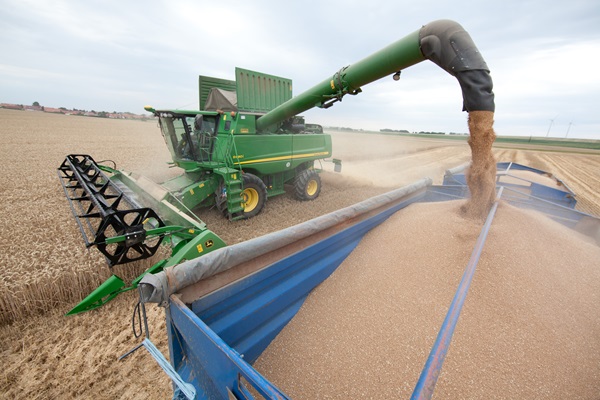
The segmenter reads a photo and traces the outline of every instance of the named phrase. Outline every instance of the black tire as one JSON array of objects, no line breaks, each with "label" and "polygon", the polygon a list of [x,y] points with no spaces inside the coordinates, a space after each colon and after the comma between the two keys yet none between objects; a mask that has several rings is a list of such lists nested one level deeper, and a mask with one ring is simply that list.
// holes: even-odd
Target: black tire
[{"label": "black tire", "polygon": [[245,219],[251,218],[259,214],[263,209],[267,200],[267,190],[263,181],[255,175],[249,173],[245,173],[242,175],[243,185],[243,190],[241,194],[244,202],[244,211],[238,214]]},{"label": "black tire", "polygon": [[308,201],[316,199],[319,195],[321,190],[321,180],[319,174],[313,170],[307,169],[299,173],[295,179],[294,184],[295,194],[297,199],[303,201]]}]

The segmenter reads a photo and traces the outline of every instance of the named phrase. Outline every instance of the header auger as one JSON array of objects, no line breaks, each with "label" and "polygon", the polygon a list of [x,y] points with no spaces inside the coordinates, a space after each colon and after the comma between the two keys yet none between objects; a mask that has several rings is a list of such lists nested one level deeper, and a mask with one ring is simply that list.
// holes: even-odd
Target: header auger
[{"label": "header auger", "polygon": [[[205,254],[226,245],[210,230],[190,211],[197,207],[215,207],[231,220],[253,217],[262,211],[269,197],[285,193],[285,186],[291,186],[296,197],[304,202],[316,199],[321,191],[321,181],[315,163],[332,157],[331,137],[318,125],[307,124],[299,114],[314,107],[329,108],[348,94],[360,94],[363,86],[391,74],[397,81],[403,69],[429,58],[456,78],[462,87],[464,111],[494,111],[494,97],[488,67],[467,32],[456,21],[434,21],[357,63],[343,68],[319,84],[296,97],[292,97],[292,80],[238,68],[235,81],[202,76],[199,80],[200,110],[185,110],[144,108],[158,118],[162,133],[175,165],[184,171],[182,175],[159,184],[139,175],[98,164],[87,155],[69,155],[59,168],[59,174],[87,246],[96,246],[105,255],[110,266],[150,257],[161,243],[169,243],[173,249],[171,257],[156,264],[143,274],[156,273],[167,267]],[[141,275],[129,286],[114,275],[69,313],[74,313],[96,308],[123,291],[136,287]],[[334,159],[335,171],[341,171],[341,161]]]}]

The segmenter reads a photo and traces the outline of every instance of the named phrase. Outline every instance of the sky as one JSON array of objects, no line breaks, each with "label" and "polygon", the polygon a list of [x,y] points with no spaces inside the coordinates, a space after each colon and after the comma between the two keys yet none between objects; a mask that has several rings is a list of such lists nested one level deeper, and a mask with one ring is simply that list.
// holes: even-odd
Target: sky
[{"label": "sky", "polygon": [[[407,0],[236,1],[172,0],[166,1],[62,0],[0,0],[0,102],[31,104],[36,101],[45,106],[104,111],[144,113],[143,107],[198,109],[198,74],[233,80],[236,66],[292,79],[295,96],[330,77],[342,67],[355,63],[434,20],[451,19],[461,24],[470,35],[490,68],[496,101],[495,130],[498,135],[538,136],[600,139],[600,2],[596,0],[572,0],[565,2],[534,0],[473,1]],[[467,114],[462,111],[462,96],[457,80],[427,59],[403,71],[398,83],[388,76],[363,87],[360,95],[347,97],[329,109],[312,109],[303,113],[307,122],[369,130],[387,129],[467,133]]]}]

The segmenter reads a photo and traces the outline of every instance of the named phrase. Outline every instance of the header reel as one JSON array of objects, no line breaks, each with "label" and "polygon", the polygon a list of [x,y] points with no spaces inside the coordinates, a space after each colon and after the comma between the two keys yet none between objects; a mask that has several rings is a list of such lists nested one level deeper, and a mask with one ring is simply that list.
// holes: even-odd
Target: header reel
[{"label": "header reel", "polygon": [[[200,221],[184,217],[175,204],[169,202],[167,197],[149,203],[153,208],[141,206],[138,199],[148,194],[141,185],[127,178],[123,172],[95,162],[90,155],[70,154],[56,171],[87,247],[95,246],[104,255],[111,270],[113,266],[153,257],[162,243],[167,242],[172,247],[171,256],[157,262],[127,285],[118,275],[113,274],[104,282],[71,310],[66,315],[71,315],[91,310],[100,307],[121,293],[137,288],[139,281],[148,273],[153,274],[161,271],[165,268],[200,256],[225,246],[224,242]],[[155,209],[165,213],[161,219]]]},{"label": "header reel", "polygon": [[154,255],[162,242],[163,236],[158,236],[152,241],[147,241],[147,230],[166,226],[154,210],[139,206],[130,196],[126,196],[122,188],[108,178],[102,169],[107,167],[101,167],[88,155],[71,155],[67,156],[57,172],[69,203],[87,247],[96,246],[105,257],[110,267],[117,265],[148,258]]}]

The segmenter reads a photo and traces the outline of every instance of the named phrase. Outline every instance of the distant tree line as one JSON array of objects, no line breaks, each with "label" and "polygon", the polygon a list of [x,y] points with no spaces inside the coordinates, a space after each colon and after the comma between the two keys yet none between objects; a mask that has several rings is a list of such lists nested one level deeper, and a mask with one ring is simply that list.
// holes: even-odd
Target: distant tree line
[{"label": "distant tree line", "polygon": [[362,129],[356,129],[348,127],[327,126],[326,126],[323,127],[329,129],[333,130],[346,131],[364,132],[364,130]]},{"label": "distant tree line", "polygon": [[[382,129],[381,128],[380,132],[385,133],[399,133],[408,134],[412,133],[407,130]],[[414,134],[435,135],[446,135],[446,133],[445,132],[425,131],[421,131],[417,132],[414,132]],[[460,133],[450,132],[449,135],[468,135],[465,133]]]},{"label": "distant tree line", "polygon": [[[444,132],[427,131],[411,132],[405,129],[395,129],[386,128],[378,130],[379,132],[389,134],[411,134],[434,135],[446,135],[446,133]],[[332,129],[341,131],[368,132],[362,129],[356,129],[348,127],[343,127],[327,126],[326,129]],[[447,135],[469,135],[466,133],[461,133],[451,132]]]},{"label": "distant tree line", "polygon": [[91,117],[107,118],[130,119],[146,120],[148,116],[144,114],[136,114],[128,112],[119,112],[115,111],[111,112],[103,111],[97,111],[93,110],[89,111],[82,109],[75,109],[77,108],[68,109],[65,107],[54,108],[40,105],[39,101],[34,101],[31,106],[21,104],[5,103],[0,103],[0,108],[5,108],[9,109],[33,111],[39,111],[53,113],[60,113],[68,115],[81,115]]},{"label": "distant tree line", "polygon": [[391,133],[411,133],[407,130],[397,130],[385,128],[386,129],[380,129],[380,132]]}]

